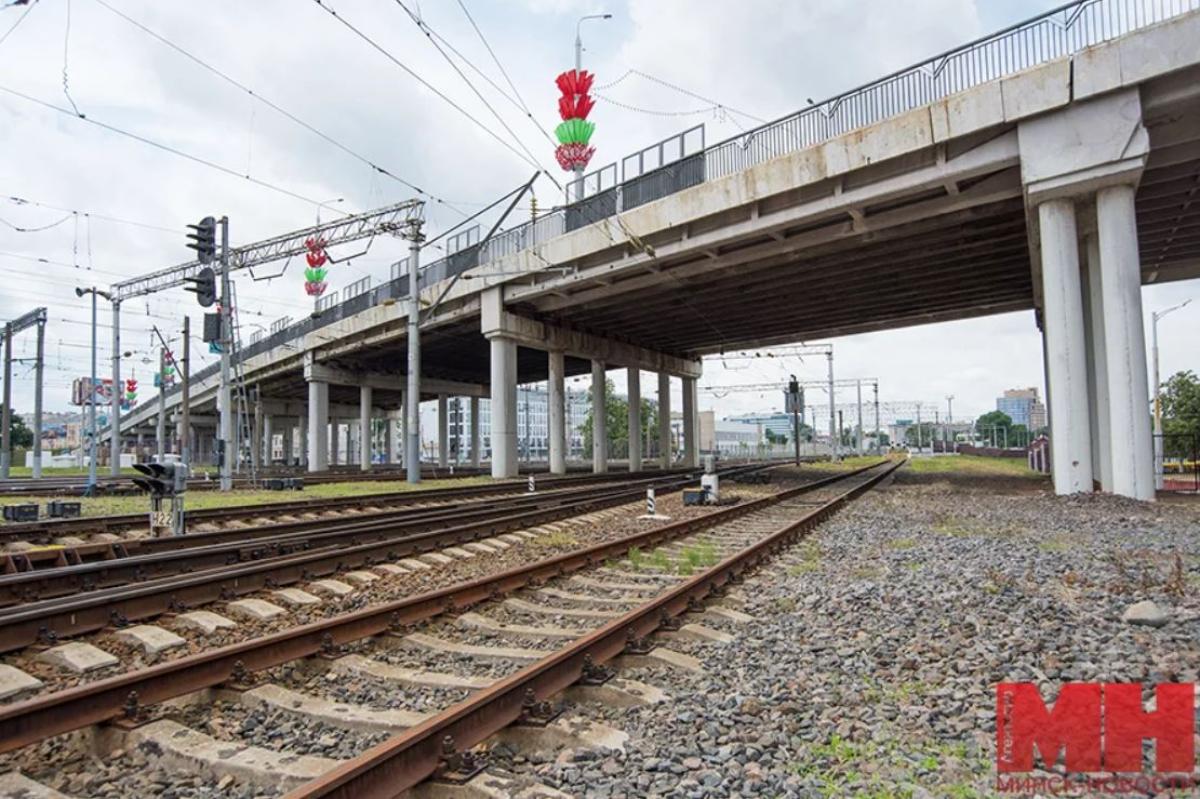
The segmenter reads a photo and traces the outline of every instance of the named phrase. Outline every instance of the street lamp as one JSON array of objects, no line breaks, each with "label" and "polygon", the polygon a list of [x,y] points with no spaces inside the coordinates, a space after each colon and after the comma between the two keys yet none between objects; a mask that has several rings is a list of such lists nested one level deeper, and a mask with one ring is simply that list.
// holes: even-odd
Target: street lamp
[{"label": "street lamp", "polygon": [[1152,312],[1152,351],[1154,375],[1154,397],[1153,401],[1154,421],[1154,448],[1156,489],[1161,490],[1164,484],[1163,465],[1164,456],[1162,422],[1161,415],[1161,391],[1159,367],[1159,353],[1157,327],[1159,320],[1176,310],[1183,308],[1190,303],[1191,299],[1161,311]]},{"label": "street lamp", "polygon": [[[607,20],[612,18],[612,14],[608,13],[603,13],[599,14],[593,14],[580,17],[577,23],[577,30],[575,44],[575,68],[577,74],[582,70],[582,53],[581,26],[584,21],[593,20]],[[582,199],[583,190],[582,183],[583,167],[581,164],[574,169],[577,196],[576,199]]]},{"label": "street lamp", "polygon": [[89,398],[89,439],[88,443],[89,457],[89,465],[88,480],[84,495],[90,497],[95,495],[97,486],[97,477],[96,446],[97,442],[96,407],[97,379],[97,296],[102,297],[112,302],[112,295],[93,286],[86,289],[75,287],[76,297],[81,298],[90,293],[92,297],[91,334],[91,368]]},{"label": "street lamp", "polygon": [[317,204],[316,219],[316,224],[320,225],[320,212],[322,208],[328,206],[340,203],[344,201],[344,198],[335,198],[324,201]]}]

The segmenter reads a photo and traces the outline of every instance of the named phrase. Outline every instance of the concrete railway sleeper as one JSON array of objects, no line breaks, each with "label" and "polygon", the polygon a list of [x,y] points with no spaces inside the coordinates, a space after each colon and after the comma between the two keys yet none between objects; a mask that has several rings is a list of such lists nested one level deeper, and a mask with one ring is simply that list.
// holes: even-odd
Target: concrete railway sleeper
[{"label": "concrete railway sleeper", "polygon": [[[436,559],[438,550],[494,538],[507,532],[575,516],[592,510],[638,501],[643,489],[609,491],[577,501],[499,515],[481,521],[430,531],[384,530],[369,534],[355,528],[347,533],[334,532],[319,534],[320,546],[312,542],[306,550],[236,563],[224,563],[197,571],[106,588],[86,587],[74,595],[32,602],[0,610],[0,652],[9,652],[38,643],[46,644],[113,625],[123,626],[171,612],[181,612],[220,600],[227,600],[264,590],[273,589],[425,554]],[[665,488],[677,490],[689,481],[684,478],[668,478],[657,482]],[[4,578],[39,580],[46,572]],[[98,565],[110,568],[124,564],[123,560]],[[199,563],[207,557],[203,551],[192,563]],[[739,467],[739,471],[763,467]],[[86,571],[87,565],[75,569]]]},{"label": "concrete railway sleeper", "polygon": [[[38,795],[82,798],[122,780],[124,790],[212,784],[239,796],[266,796],[292,789],[290,796],[394,796],[435,774],[469,776],[466,795],[557,795],[480,769],[470,749],[495,734],[517,747],[601,746],[620,749],[626,734],[549,703],[555,697],[631,705],[663,698],[656,687],[612,676],[610,668],[645,661],[676,668],[696,668],[696,661],[669,642],[690,638],[719,645],[729,634],[713,628],[746,620],[735,610],[701,604],[901,464],[887,463],[823,480],[508,571],[20,702],[0,710],[1,792],[11,787]],[[688,611],[705,612],[700,623],[679,624],[675,617]],[[821,506],[791,499],[816,494],[826,500]],[[61,793],[40,794],[49,782]]]}]

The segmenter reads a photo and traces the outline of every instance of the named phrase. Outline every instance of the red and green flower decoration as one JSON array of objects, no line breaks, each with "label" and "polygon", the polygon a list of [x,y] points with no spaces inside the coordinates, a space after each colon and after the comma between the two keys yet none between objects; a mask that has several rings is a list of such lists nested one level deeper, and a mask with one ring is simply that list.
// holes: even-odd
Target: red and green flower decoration
[{"label": "red and green flower decoration", "polygon": [[566,171],[586,168],[596,149],[588,144],[596,125],[586,119],[595,103],[588,93],[595,77],[587,71],[570,70],[559,75],[555,81],[560,90],[559,109],[562,121],[554,131],[560,143],[555,152],[558,163]]},{"label": "red and green flower decoration", "polygon": [[310,296],[319,297],[325,293],[327,287],[326,278],[329,270],[325,266],[329,259],[325,249],[325,241],[318,237],[311,237],[304,242],[307,250],[306,257],[308,266],[305,270],[305,291]]},{"label": "red and green flower decoration", "polygon": [[127,410],[133,407],[136,402],[137,396],[138,381],[132,377],[125,380],[125,388],[123,404],[123,409]]}]

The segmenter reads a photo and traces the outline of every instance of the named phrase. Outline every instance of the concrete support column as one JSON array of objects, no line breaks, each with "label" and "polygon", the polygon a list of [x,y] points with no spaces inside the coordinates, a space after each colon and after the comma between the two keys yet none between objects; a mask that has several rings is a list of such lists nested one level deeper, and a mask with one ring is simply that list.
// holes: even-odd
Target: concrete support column
[{"label": "concrete support column", "polygon": [[565,354],[561,351],[549,351],[548,356],[549,371],[548,376],[548,452],[550,473],[556,475],[564,475],[566,470],[567,434],[565,392]]},{"label": "concrete support column", "polygon": [[1141,297],[1140,265],[1135,210],[1135,188],[1131,185],[1120,185],[1099,189],[1096,198],[1106,361],[1112,472],[1112,492],[1148,502],[1155,498],[1153,448],[1148,400],[1149,395]]},{"label": "concrete support column", "polygon": [[384,416],[384,432],[383,439],[384,455],[383,462],[388,465],[394,463],[395,453],[395,434],[396,424],[395,420],[389,416]]},{"label": "concrete support column", "polygon": [[310,472],[322,471],[328,468],[329,446],[328,425],[329,421],[328,414],[329,387],[327,383],[313,381],[308,383],[307,448],[307,467]]},{"label": "concrete support column", "polygon": [[360,470],[365,471],[370,471],[372,467],[372,423],[371,414],[373,394],[371,386],[360,386],[360,393],[359,424],[360,429],[359,448]]},{"label": "concrete support column", "polygon": [[340,422],[335,419],[330,422],[328,465],[335,466],[339,464],[340,434]]},{"label": "concrete support column", "polygon": [[283,462],[285,466],[291,466],[293,461],[294,453],[294,441],[295,427],[289,418],[286,423],[282,425],[282,446],[281,451]]},{"label": "concrete support column", "polygon": [[298,419],[297,445],[299,448],[299,466],[307,466],[309,461],[308,454],[309,450],[308,439],[309,427],[307,414],[301,414]]},{"label": "concrete support column", "polygon": [[470,454],[470,465],[476,468],[480,467],[482,455],[482,446],[480,432],[480,399],[473,395],[470,399],[469,413],[470,421],[469,440]]},{"label": "concrete support column", "polygon": [[447,467],[449,462],[448,454],[449,450],[449,434],[448,397],[444,394],[439,394],[437,400],[438,434],[438,466],[443,469]]},{"label": "concrete support column", "polygon": [[592,381],[593,457],[593,473],[604,473],[608,471],[608,449],[606,415],[606,369],[603,361],[592,360]]},{"label": "concrete support column", "polygon": [[401,411],[399,423],[399,427],[400,443],[398,451],[399,458],[398,462],[407,465],[407,452],[406,447],[408,426],[407,425],[407,408],[406,403],[407,393],[403,393],[401,401]]},{"label": "concrete support column", "polygon": [[640,471],[642,467],[642,448],[643,444],[642,431],[640,382],[640,371],[638,367],[629,367],[627,376],[628,412],[628,467],[630,472]]},{"label": "concrete support column", "polygon": [[264,467],[272,465],[273,457],[273,440],[274,430],[272,422],[272,416],[269,414],[263,414],[262,419],[262,457],[260,462]]},{"label": "concrete support column", "polygon": [[658,416],[659,456],[661,468],[665,470],[671,468],[672,462],[670,403],[670,375],[665,372],[658,372]]},{"label": "concrete support column", "polygon": [[498,336],[490,338],[491,398],[491,471],[493,478],[507,478],[516,477],[518,473],[517,428],[517,345],[514,340]]},{"label": "concrete support column", "polygon": [[1083,296],[1085,313],[1085,333],[1088,345],[1089,377],[1088,381],[1093,473],[1094,480],[1098,480],[1103,491],[1112,491],[1111,437],[1105,337],[1105,325],[1098,237],[1093,233],[1086,237],[1086,264]]},{"label": "concrete support column", "polygon": [[696,378],[682,377],[683,395],[682,408],[684,444],[684,465],[690,468],[696,468],[699,464],[699,420],[697,412],[697,382]]},{"label": "concrete support column", "polygon": [[1055,492],[1060,495],[1092,491],[1092,469],[1088,409],[1086,352],[1075,210],[1073,200],[1055,199],[1043,202],[1038,208],[1040,228],[1047,365],[1052,426],[1051,433],[1052,467]]}]

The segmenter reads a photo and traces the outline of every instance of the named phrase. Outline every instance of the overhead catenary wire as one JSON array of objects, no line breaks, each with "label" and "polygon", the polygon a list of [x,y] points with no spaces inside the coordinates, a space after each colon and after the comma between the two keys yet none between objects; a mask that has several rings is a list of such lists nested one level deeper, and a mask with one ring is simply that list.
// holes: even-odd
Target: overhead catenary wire
[{"label": "overhead catenary wire", "polygon": [[537,162],[522,153],[460,105],[422,77],[380,44],[328,6],[327,0],[313,0],[316,5],[407,74],[449,105],[466,118],[479,127],[479,130],[492,138],[523,161],[537,169],[541,168]]},{"label": "overhead catenary wire", "polygon": [[768,120],[738,109],[684,88],[638,69],[629,68],[618,78],[606,84],[594,87],[597,92],[615,86],[631,76],[637,76],[654,83],[658,84],[689,97],[707,103],[712,107],[718,108],[762,124],[766,124]]},{"label": "overhead catenary wire", "polygon": [[299,126],[367,166],[375,172],[389,178],[435,202],[450,208],[461,214],[466,215],[452,203],[431,193],[391,171],[306,121],[193,53],[109,4],[106,0],[93,0],[98,4],[141,31],[238,89],[246,93],[255,100],[270,108]]},{"label": "overhead catenary wire", "polygon": [[[35,6],[38,0],[34,0],[34,2],[30,3],[18,18],[14,24],[2,35],[0,35],[0,45],[2,45],[13,32],[19,27]],[[5,9],[14,7],[18,4],[14,2],[4,6]]]},{"label": "overhead catenary wire", "polygon": [[502,127],[533,162],[536,167],[538,160],[491,104],[434,38],[432,31],[424,21],[410,10],[402,0],[394,0],[426,36],[429,41]]},{"label": "overhead catenary wire", "polygon": [[64,207],[9,194],[7,199],[15,205],[29,205],[70,214],[75,214],[93,219],[122,224],[160,231],[178,235],[179,228],[163,226],[147,222],[132,220],[96,212]]},{"label": "overhead catenary wire", "polygon": [[92,117],[79,115],[65,108],[0,84],[0,91],[13,96],[119,135],[234,177],[240,178],[256,185],[317,207],[324,203],[265,180],[241,173],[229,167],[154,140],[147,137],[98,120]]}]

